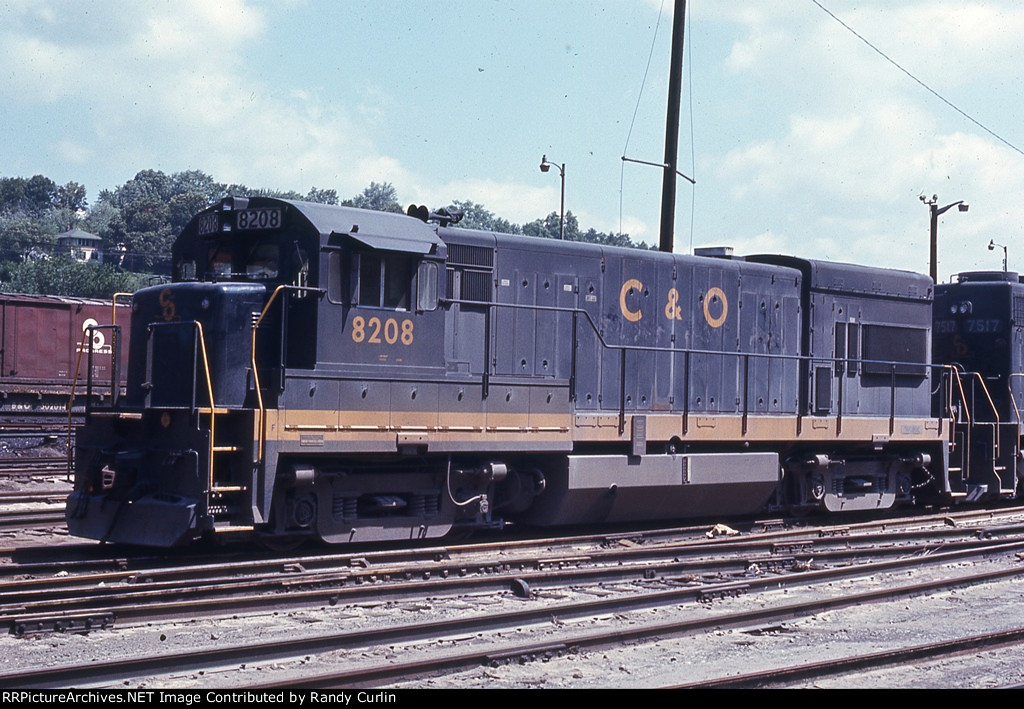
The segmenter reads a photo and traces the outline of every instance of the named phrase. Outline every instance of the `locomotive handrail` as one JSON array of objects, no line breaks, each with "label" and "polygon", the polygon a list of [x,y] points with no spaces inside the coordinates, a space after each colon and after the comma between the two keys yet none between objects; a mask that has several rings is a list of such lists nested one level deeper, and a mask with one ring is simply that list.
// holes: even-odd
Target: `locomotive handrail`
[{"label": "locomotive handrail", "polygon": [[652,345],[620,345],[609,343],[601,333],[600,329],[586,309],[565,307],[462,300],[458,299],[439,299],[439,302],[454,304],[478,306],[489,306],[514,309],[550,312],[559,312],[569,314],[583,314],[603,347],[613,349],[667,353],[734,356],[739,357],[747,353],[755,357],[827,362],[833,364],[849,362],[860,364],[874,364],[921,367],[933,367],[938,365],[920,362],[869,359],[863,358],[854,360],[843,357],[825,357],[817,355],[731,352],[720,350],[705,350],[689,348],[650,346]]},{"label": "locomotive handrail", "polygon": [[111,307],[112,311],[111,316],[111,324],[116,324],[116,320],[117,298],[132,297],[134,293],[118,292],[114,293],[111,299]]},{"label": "locomotive handrail", "polygon": [[985,397],[988,402],[994,417],[994,423],[997,424],[997,434],[996,447],[998,451],[998,426],[1001,422],[998,410],[981,374],[973,371],[968,373],[973,376],[973,378],[977,380]]},{"label": "locomotive handrail", "polygon": [[[969,372],[965,371],[963,374],[973,381],[977,380],[993,414],[995,427],[994,439],[993,440],[995,453],[998,455],[1000,448],[1000,418],[998,410],[994,402],[981,374],[977,372]],[[948,366],[955,377],[966,416],[966,423],[970,426],[977,422],[971,415],[967,397],[963,384],[961,374],[954,366]]]},{"label": "locomotive handrail", "polygon": [[[193,327],[197,334],[198,344],[198,349],[202,357],[203,372],[210,406],[209,449],[207,459],[208,490],[213,488],[214,480],[214,449],[216,440],[215,431],[216,406],[211,373],[203,328],[201,322],[194,320],[179,322],[154,322],[149,324],[148,329],[151,334],[155,327],[173,328],[178,327]],[[192,394],[192,401],[193,409],[196,409],[195,394],[195,379],[193,379]],[[195,376],[194,366],[192,372]]]},{"label": "locomotive handrail", "polygon": [[1024,373],[1017,373],[1011,372],[1008,377],[1007,384],[1009,399],[1014,410],[1015,416],[1015,420],[1018,425],[1021,423],[1020,412],[1012,390],[1012,379],[1015,377],[1024,377]]},{"label": "locomotive handrail", "polygon": [[83,341],[78,344],[78,355],[76,359],[76,364],[75,371],[73,376],[67,408],[68,419],[67,428],[67,474],[69,481],[72,473],[73,449],[71,441],[72,431],[72,424],[73,406],[77,381],[79,375],[83,349],[84,349],[85,331],[83,331]]},{"label": "locomotive handrail", "polygon": [[[968,399],[964,390],[963,382],[961,376],[961,372],[955,367],[950,367],[953,377],[951,377],[951,390],[953,381],[955,381],[960,394],[960,400],[963,406],[963,410],[968,424],[972,424],[972,417],[969,404]],[[951,411],[951,418],[952,416],[952,409]]]},{"label": "locomotive handrail", "polygon": [[[203,373],[211,409],[216,408],[212,382],[212,376],[209,363],[203,328],[201,322],[194,320],[189,321],[169,322],[153,322],[148,324],[148,331],[152,332],[154,328],[173,328],[192,327],[198,334],[198,349],[202,356]],[[196,408],[195,393],[195,379],[193,379],[192,408]]]},{"label": "locomotive handrail", "polygon": [[[92,397],[92,383],[94,344],[94,331],[107,329],[111,330],[111,361],[110,384],[111,407],[116,408],[119,402],[120,386],[120,356],[121,326],[114,324],[100,325],[91,326],[86,329],[88,344],[86,388],[86,413],[89,413]],[[84,342],[81,348],[85,348]]]},{"label": "locomotive handrail", "polygon": [[200,350],[202,354],[204,372],[210,404],[210,422],[209,437],[210,441],[208,455],[208,490],[212,490],[214,486],[214,449],[216,444],[215,427],[215,412],[216,408],[212,380],[203,328],[199,321],[194,321],[198,335]]},{"label": "locomotive handrail", "polygon": [[[751,356],[765,360],[774,360],[828,363],[831,367],[842,366],[847,363],[888,365],[890,373],[890,406],[889,417],[890,435],[895,429],[897,377],[901,366],[920,367],[926,371],[936,366],[930,363],[866,359],[851,360],[845,357],[822,357],[817,355],[739,352],[644,345],[613,344],[608,341],[589,312],[584,308],[511,303],[489,302],[445,298],[438,301],[444,303],[486,307],[485,316],[489,322],[485,325],[485,347],[489,352],[490,334],[490,313],[493,308],[502,308],[571,314],[573,318],[573,360],[569,380],[571,400],[575,396],[576,378],[576,332],[579,314],[583,315],[600,345],[605,350],[620,350],[620,376],[625,363],[625,353],[630,351],[680,354],[684,356],[684,391],[689,392],[690,355],[734,358],[744,363],[744,396],[742,413],[743,417],[742,430],[746,434],[749,411],[748,392],[749,360]],[[620,384],[619,408],[618,415],[620,435],[624,430],[625,424],[624,379]],[[483,385],[485,393],[489,384],[491,364],[489,356],[484,357]],[[689,401],[688,395],[683,402],[682,429],[684,434],[688,431]],[[837,435],[841,432],[843,413],[840,399],[837,415]],[[796,414],[799,422],[805,414],[799,409]],[[840,378],[839,387],[841,400],[844,381]]]},{"label": "locomotive handrail", "polygon": [[[942,392],[944,398],[939,402],[938,413],[941,420],[948,417],[949,422],[948,431],[948,439],[951,444],[955,443],[956,425],[957,422],[954,410],[954,377],[957,372],[957,367],[955,364],[940,366],[941,382],[938,390]],[[945,372],[948,368],[949,372]]]},{"label": "locomotive handrail", "polygon": [[92,357],[94,349],[94,330],[111,329],[113,335],[111,343],[111,406],[117,406],[120,389],[120,337],[121,327],[115,324],[89,326],[83,330],[83,340],[77,343],[78,354],[67,405],[68,423],[67,465],[69,477],[71,473],[73,447],[71,443],[73,409],[82,356],[88,346],[85,412],[88,416],[92,397]]},{"label": "locomotive handrail", "polygon": [[260,314],[253,324],[251,332],[251,363],[254,384],[257,400],[257,442],[255,464],[261,463],[263,456],[263,450],[265,443],[265,407],[262,394],[256,355],[256,333],[263,320],[280,293],[289,291],[302,292],[314,292],[319,293],[321,297],[326,293],[325,289],[303,286],[298,286],[287,284],[282,284],[277,286],[263,308]]}]

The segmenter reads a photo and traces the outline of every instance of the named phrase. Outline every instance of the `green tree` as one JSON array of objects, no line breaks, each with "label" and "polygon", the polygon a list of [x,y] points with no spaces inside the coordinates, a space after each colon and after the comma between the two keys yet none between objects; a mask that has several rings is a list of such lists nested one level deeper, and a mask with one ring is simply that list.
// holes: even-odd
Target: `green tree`
[{"label": "green tree", "polygon": [[632,248],[657,250],[656,246],[648,246],[644,244],[634,243],[627,234],[598,232],[592,228],[580,236],[580,240],[586,242],[615,246]]},{"label": "green tree", "polygon": [[[537,237],[558,239],[560,235],[559,213],[553,212],[545,217],[523,225],[522,229],[524,234]],[[564,239],[568,241],[580,241],[578,218],[569,210],[565,215]]]},{"label": "green tree", "polygon": [[41,175],[36,175],[30,178],[0,178],[0,213],[10,214],[25,213],[34,216],[38,216],[59,204],[58,192],[59,188],[51,179]]},{"label": "green tree", "polygon": [[264,197],[302,201],[306,198],[296,191],[290,190],[285,191],[273,189],[257,188],[251,188],[241,184],[232,184],[227,186],[226,191],[226,196]]},{"label": "green tree", "polygon": [[84,186],[75,182],[69,182],[66,184],[58,187],[54,197],[55,201],[54,205],[56,208],[76,212],[83,210],[87,207],[87,192]]},{"label": "green tree", "polygon": [[[124,266],[131,270],[149,270],[169,274],[171,246],[177,235],[195,213],[227,194],[227,187],[201,171],[195,170],[167,175],[161,171],[142,170],[132,179],[114,190],[105,190],[100,193],[98,206],[103,208],[103,228],[97,232],[103,239],[105,249],[112,249],[123,243],[126,249]],[[112,215],[107,207],[111,207],[118,213]]]},{"label": "green tree", "polygon": [[108,202],[100,202],[89,209],[81,224],[82,228],[92,233],[102,236],[104,232],[108,231],[112,228],[112,224],[119,224],[120,217],[120,213],[118,209]]},{"label": "green tree", "polygon": [[468,200],[464,201],[455,200],[446,208],[450,211],[460,211],[464,214],[457,226],[469,229],[476,229],[501,233],[522,233],[522,227],[512,223],[505,219],[498,217],[482,205]]},{"label": "green tree", "polygon": [[197,192],[186,192],[176,194],[169,199],[167,206],[170,232],[176,236],[185,227],[195,214],[204,209],[215,200],[211,200],[206,194]]},{"label": "green tree", "polygon": [[170,178],[170,188],[171,196],[186,194],[194,194],[202,197],[204,201],[204,206],[214,202],[228,195],[226,185],[216,182],[213,177],[199,170],[191,170],[173,174]]},{"label": "green tree", "polygon": [[135,177],[113,190],[104,190],[100,192],[99,200],[109,202],[121,208],[141,200],[156,201],[169,199],[171,195],[171,178],[161,171],[149,170],[144,170],[137,173]]},{"label": "green tree", "polygon": [[332,189],[319,189],[314,186],[310,189],[305,198],[305,201],[330,205],[339,205],[339,198],[336,190]]},{"label": "green tree", "polygon": [[146,284],[147,277],[141,274],[124,273],[107,264],[96,264],[77,262],[69,258],[55,257],[51,259],[26,261],[10,269],[10,279],[2,284],[2,290],[9,292],[104,298],[109,298],[116,292],[132,292]]},{"label": "green tree", "polygon": [[23,212],[18,212],[10,215],[0,215],[0,260],[20,261],[29,251],[34,249],[39,252],[49,254],[55,246],[55,236],[57,232],[52,226]]},{"label": "green tree", "polygon": [[359,195],[342,203],[347,206],[378,211],[401,213],[405,211],[398,202],[396,189],[389,183],[381,183],[371,182],[369,186]]}]

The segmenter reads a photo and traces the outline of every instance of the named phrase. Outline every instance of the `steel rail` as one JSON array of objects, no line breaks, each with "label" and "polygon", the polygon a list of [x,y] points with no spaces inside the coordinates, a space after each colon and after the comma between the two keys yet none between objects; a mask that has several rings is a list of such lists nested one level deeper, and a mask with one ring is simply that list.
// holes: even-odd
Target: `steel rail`
[{"label": "steel rail", "polygon": [[[563,544],[550,549],[552,540],[533,541],[514,550],[500,546],[501,556],[495,557],[496,548],[489,544],[359,554],[283,557],[232,562],[213,560],[207,563],[168,567],[129,566],[129,559],[85,560],[84,565],[117,563],[117,570],[54,577],[54,572],[73,570],[78,562],[13,563],[0,566],[0,577],[32,577],[9,581],[0,592],[0,603],[63,596],[75,593],[94,593],[113,584],[132,584],[127,588],[181,588],[182,583],[194,585],[198,581],[242,584],[259,582],[259,576],[301,578],[314,582],[318,575],[348,578],[355,583],[387,578],[460,576],[475,568],[484,573],[513,573],[582,563],[609,565],[635,563],[643,560],[670,557],[679,567],[738,563],[737,559],[768,562],[782,555],[804,554],[824,558],[920,553],[961,543],[973,547],[1012,542],[1011,536],[1024,534],[1024,521],[987,527],[970,526],[855,534],[819,535],[797,532],[780,536],[776,533],[744,538],[728,538],[659,542],[587,549]],[[879,547],[880,543],[901,543],[897,546]]]},{"label": "steel rail", "polygon": [[[193,616],[226,611],[235,613],[270,606],[281,608],[289,605],[317,603],[334,606],[343,601],[353,603],[368,597],[379,600],[382,592],[380,586],[369,584],[359,587],[305,590],[318,584],[316,579],[300,577],[271,581],[266,587],[281,590],[290,586],[301,589],[284,599],[266,593],[239,597],[217,597],[201,601],[190,601],[171,590],[146,588],[141,593],[166,602],[169,594],[174,594],[170,601],[157,606],[108,606],[81,608],[65,600],[56,602],[63,611],[47,615],[29,603],[5,609],[3,621],[9,623],[11,632],[18,636],[53,630],[87,630],[94,627],[111,627],[115,620],[151,621],[161,617]],[[619,603],[630,607],[637,603],[655,605],[665,602],[702,601],[760,590],[778,589],[848,578],[935,564],[1024,548],[1024,539],[1010,543],[988,544],[929,555],[805,572],[784,576],[765,576],[709,585],[699,585],[691,578],[683,579],[683,586],[668,591],[651,593]],[[636,580],[645,576],[642,569],[608,566],[594,569],[519,574],[517,579],[536,586],[543,582],[567,584],[608,580]],[[509,576],[499,580],[483,575],[475,579],[457,578],[407,584],[396,587],[402,598],[419,598],[438,595],[441,591],[490,590],[509,588]],[[320,584],[334,582],[344,584],[350,580],[346,575],[333,579],[321,579]],[[237,583],[211,589],[215,593],[237,589]],[[117,595],[100,600],[120,600]],[[260,586],[249,582],[249,589]]]},{"label": "steel rail", "polygon": [[[55,630],[70,617],[109,617],[108,627],[116,617],[118,627],[161,619],[323,605],[351,604],[372,600],[404,600],[472,592],[501,592],[520,582],[531,588],[551,588],[583,583],[629,583],[644,582],[677,584],[693,591],[691,601],[734,594],[736,582],[748,589],[767,589],[791,583],[778,577],[745,575],[756,565],[759,574],[789,570],[802,581],[807,579],[811,565],[799,556],[780,556],[755,560],[745,557],[692,561],[669,560],[598,566],[523,570],[460,569],[456,575],[427,573],[405,581],[400,572],[389,575],[388,570],[358,573],[281,574],[273,577],[212,579],[203,586],[188,586],[181,583],[141,583],[117,587],[103,586],[80,589],[78,596],[28,589],[0,594],[0,621],[18,636]],[[863,574],[866,561],[855,567],[854,562],[871,553],[864,549],[826,554],[808,553],[814,560],[845,564],[841,577]],[[875,550],[875,555],[898,556],[935,554],[936,547],[923,545],[914,548],[896,547]],[[945,552],[984,553],[989,544],[979,541],[944,547]],[[733,574],[733,580],[722,581],[724,574]]]},{"label": "steel rail", "polygon": [[18,511],[12,512],[0,511],[0,528],[5,530],[30,528],[34,529],[51,527],[65,522],[65,512],[39,511]]},{"label": "steel rail", "polygon": [[[184,579],[191,581],[202,578],[276,572],[283,568],[301,568],[303,572],[324,571],[376,574],[395,564],[422,564],[416,572],[456,572],[460,566],[520,566],[554,562],[568,555],[597,557],[614,560],[672,553],[693,557],[735,552],[775,554],[814,549],[819,555],[829,546],[962,538],[996,537],[1019,533],[1022,522],[1018,508],[1010,508],[1005,512],[975,511],[862,523],[840,527],[808,528],[765,532],[739,537],[706,538],[703,527],[668,528],[593,535],[578,535],[391,550],[348,550],[324,554],[252,558],[244,554],[238,562],[223,554],[187,555],[184,565],[162,566],[172,555],[131,557],[132,548],[78,545],[61,548],[52,547],[5,550],[11,562],[0,564],[0,576],[22,576],[16,587],[39,589],[117,583],[137,581],[157,582]],[[101,570],[78,575],[71,572],[97,568]]]},{"label": "steel rail", "polygon": [[810,663],[691,682],[665,688],[758,688],[790,682],[833,676],[859,670],[876,669],[889,666],[905,664],[915,660],[941,658],[976,650],[1024,643],[1024,627],[1016,627],[1011,629],[904,647]]},{"label": "steel rail", "polygon": [[[366,648],[381,644],[428,639],[541,623],[549,627],[552,619],[588,617],[597,614],[663,606],[676,603],[694,589],[675,589],[666,591],[538,607],[519,611],[483,614],[461,619],[363,629],[295,639],[281,639],[224,648],[123,659],[75,666],[18,671],[0,675],[0,686],[25,688],[94,685],[187,670],[223,666],[237,661],[252,662],[295,657],[347,648]],[[686,635],[714,628],[735,627],[784,618],[802,617],[832,609],[1024,576],[1024,567],[1018,566],[912,584],[894,585],[879,590],[790,603],[748,611],[716,614],[697,619],[632,625],[612,630],[572,635],[540,644],[533,642],[435,658],[430,661],[373,667],[301,678],[302,687],[349,686],[401,679],[410,675],[471,666],[525,654],[535,654],[543,648],[608,646],[652,637]],[[748,589],[749,584],[733,584],[728,586],[738,592]],[[1022,544],[1004,545],[1003,552],[1021,548]],[[948,561],[947,555],[935,555],[932,561]],[[281,684],[271,680],[265,686]]]},{"label": "steel rail", "polygon": [[[325,673],[312,677],[304,676],[296,683],[305,688],[378,686],[383,682],[403,680],[455,669],[466,669],[482,665],[496,665],[511,661],[543,659],[575,649],[609,647],[647,639],[696,634],[716,629],[742,627],[753,624],[812,615],[826,611],[870,603],[881,602],[943,589],[998,580],[1024,574],[1024,569],[1017,568],[928,582],[891,587],[882,590],[786,604],[768,608],[724,614],[706,618],[633,625],[627,627],[555,638],[545,642],[525,642],[497,650],[488,648],[419,661]],[[568,617],[554,609],[549,619]],[[274,687],[283,684],[272,680],[261,686]]]}]

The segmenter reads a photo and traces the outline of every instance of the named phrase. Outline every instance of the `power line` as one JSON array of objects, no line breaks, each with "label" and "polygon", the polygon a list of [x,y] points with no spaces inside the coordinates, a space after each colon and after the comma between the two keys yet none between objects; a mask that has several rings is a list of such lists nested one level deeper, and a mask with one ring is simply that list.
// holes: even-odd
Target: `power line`
[{"label": "power line", "polygon": [[[628,131],[622,155],[626,155],[642,98],[656,45],[657,37],[664,8],[665,0],[662,0],[659,10],[658,17],[654,27],[649,55],[640,86],[636,103]],[[622,234],[624,176],[625,162],[620,163],[619,217],[619,233]]]},{"label": "power line", "polygon": [[828,15],[891,64],[923,88],[962,116],[1002,143],[1018,153],[1024,155],[1022,150],[987,127],[951,102],[914,75],[825,7],[817,0],[810,0]]}]

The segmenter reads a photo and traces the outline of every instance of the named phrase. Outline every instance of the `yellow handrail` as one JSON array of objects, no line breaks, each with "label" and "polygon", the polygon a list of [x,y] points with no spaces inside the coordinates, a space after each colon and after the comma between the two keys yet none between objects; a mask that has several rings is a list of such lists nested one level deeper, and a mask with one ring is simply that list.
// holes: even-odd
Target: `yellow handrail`
[{"label": "yellow handrail", "polygon": [[118,292],[113,294],[111,301],[111,306],[112,310],[111,315],[111,324],[116,325],[116,315],[117,299],[120,298],[129,297],[133,296],[133,293]]},{"label": "yellow handrail", "polygon": [[251,334],[251,363],[257,399],[258,414],[257,423],[257,446],[255,463],[259,464],[262,460],[265,441],[265,410],[256,358],[256,336],[257,330],[274,302],[282,291],[291,290],[298,292],[313,292],[324,293],[322,289],[312,287],[281,284],[276,287],[252,327]]},{"label": "yellow handrail", "polygon": [[255,463],[259,464],[262,460],[265,440],[265,409],[261,389],[256,358],[256,333],[259,326],[272,305],[282,290],[288,289],[287,285],[281,284],[275,289],[252,327],[251,334],[251,363],[258,407],[257,428],[257,446]]},{"label": "yellow handrail", "polygon": [[73,405],[82,356],[85,345],[85,334],[89,329],[83,330],[83,340],[78,343],[78,354],[67,407],[67,475],[69,482],[72,474],[72,463],[73,451],[71,442],[72,430]]},{"label": "yellow handrail", "polygon": [[200,343],[200,350],[202,354],[204,372],[210,404],[210,419],[208,469],[208,490],[212,490],[214,485],[214,451],[216,439],[215,432],[215,411],[216,407],[212,385],[212,378],[209,365],[204,334],[202,326],[199,321],[193,321],[198,332]]},{"label": "yellow handrail", "polygon": [[[67,476],[71,477],[72,456],[73,452],[71,442],[73,407],[82,356],[85,346],[85,340],[84,333],[88,332],[87,328],[83,332],[83,340],[78,343],[78,352],[67,408]],[[116,310],[118,298],[131,297],[133,293],[116,292],[111,299],[111,325],[116,325]],[[112,383],[112,386],[120,386],[120,382]],[[92,342],[90,337],[89,341],[91,350]]]}]

